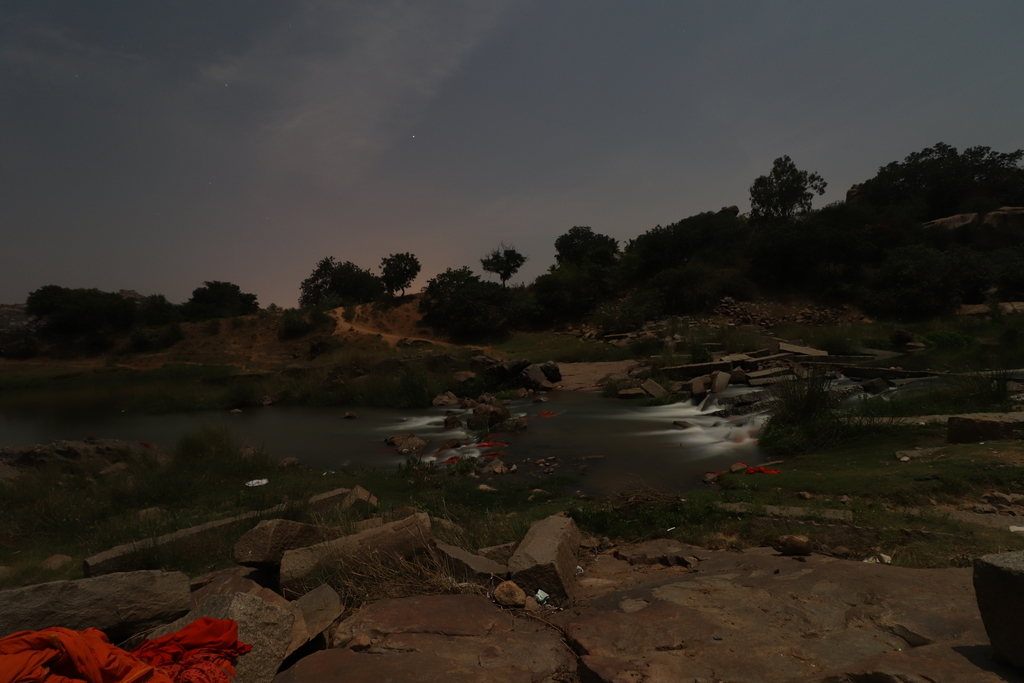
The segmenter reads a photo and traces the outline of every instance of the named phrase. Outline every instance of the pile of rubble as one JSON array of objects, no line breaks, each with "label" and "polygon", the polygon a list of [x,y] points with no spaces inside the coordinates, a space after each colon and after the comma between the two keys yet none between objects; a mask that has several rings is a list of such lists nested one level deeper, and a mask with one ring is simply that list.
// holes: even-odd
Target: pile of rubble
[{"label": "pile of rubble", "polygon": [[[573,520],[562,512],[534,523],[521,540],[472,552],[437,540],[435,530],[451,523],[408,509],[364,520],[364,529],[324,540],[325,529],[282,519],[267,519],[239,538],[233,550],[238,567],[191,578],[182,573],[140,570],[0,591],[0,635],[58,625],[71,629],[98,628],[125,647],[175,631],[202,617],[235,620],[240,640],[253,646],[237,663],[237,683],[377,682],[390,681],[521,683],[724,680],[752,683],[851,683],[855,681],[935,681],[993,683],[1021,680],[1012,667],[1024,667],[1024,552],[980,557],[974,569],[905,569],[878,560],[856,561],[818,554],[816,544],[804,536],[780,536],[769,547],[715,551],[664,538],[617,546],[608,539],[583,538]],[[439,561],[450,581],[449,593],[392,598],[356,605],[319,578],[348,570],[364,574],[387,556],[418,562],[428,556]],[[376,500],[365,491],[356,497],[371,513]]]}]

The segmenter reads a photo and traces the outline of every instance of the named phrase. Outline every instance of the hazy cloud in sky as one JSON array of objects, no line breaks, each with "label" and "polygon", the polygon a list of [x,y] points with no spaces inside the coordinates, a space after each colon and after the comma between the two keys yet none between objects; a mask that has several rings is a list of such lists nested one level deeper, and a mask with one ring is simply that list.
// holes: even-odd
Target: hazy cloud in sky
[{"label": "hazy cloud in sky", "polygon": [[655,225],[732,203],[747,209],[747,187],[782,153],[826,177],[830,202],[889,162],[942,140],[957,147],[987,145],[1004,152],[1024,147],[1017,30],[1024,22],[1024,5],[1015,0],[819,3],[808,0],[723,0],[703,2],[574,0],[546,3],[529,0],[184,0],[174,3],[140,3],[134,0],[0,0],[0,302],[15,302],[44,284],[163,293],[180,302],[205,279],[229,280],[258,295],[262,304],[295,305],[300,282],[326,254],[374,268],[387,253],[410,250],[422,258],[424,279],[449,266],[479,267],[479,258],[500,241],[512,242],[532,258],[521,274],[528,280],[551,265],[554,238],[574,225],[589,225],[624,241]]}]

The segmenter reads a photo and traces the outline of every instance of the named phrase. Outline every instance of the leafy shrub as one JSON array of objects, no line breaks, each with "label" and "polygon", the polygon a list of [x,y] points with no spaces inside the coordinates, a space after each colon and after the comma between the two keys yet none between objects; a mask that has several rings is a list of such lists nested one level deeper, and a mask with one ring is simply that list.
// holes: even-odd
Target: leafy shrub
[{"label": "leafy shrub", "polygon": [[97,289],[68,289],[51,284],[29,293],[26,304],[26,312],[43,320],[39,333],[52,338],[70,338],[101,331],[129,331],[136,322],[137,308],[134,300],[115,293],[102,292]]},{"label": "leafy shrub", "polygon": [[823,373],[806,378],[779,383],[773,386],[773,413],[763,428],[759,440],[761,446],[772,455],[793,455],[834,445],[842,436],[843,426],[836,411],[840,399],[833,390],[833,380]]},{"label": "leafy shrub", "polygon": [[978,344],[978,340],[972,335],[952,330],[937,330],[928,333],[924,336],[928,344],[938,349],[947,350],[964,350],[972,348]]},{"label": "leafy shrub", "polygon": [[208,321],[203,327],[203,331],[208,335],[215,336],[219,334],[221,329],[221,320],[218,318],[213,318]]},{"label": "leafy shrub", "polygon": [[496,283],[483,281],[466,267],[455,270],[450,268],[429,280],[418,305],[425,324],[460,341],[468,341],[501,336],[509,330],[513,324],[524,319],[529,306],[527,290],[522,287],[504,287]]},{"label": "leafy shrub", "polygon": [[198,321],[213,318],[225,318],[255,313],[259,311],[256,295],[242,292],[239,286],[229,282],[211,281],[205,281],[202,286],[192,291],[192,295],[188,301],[182,305],[182,312],[188,320]]},{"label": "leafy shrub", "polygon": [[606,333],[619,333],[628,332],[638,329],[645,322],[659,315],[661,311],[655,297],[646,292],[637,292],[625,298],[615,301],[611,301],[600,305],[591,316],[591,323]]},{"label": "leafy shrub", "polygon": [[179,323],[174,323],[157,332],[138,330],[133,332],[129,340],[129,350],[138,353],[151,353],[169,348],[186,337]]},{"label": "leafy shrub", "polygon": [[39,343],[29,330],[18,330],[0,334],[0,357],[6,358],[23,360],[35,357],[39,351]]}]

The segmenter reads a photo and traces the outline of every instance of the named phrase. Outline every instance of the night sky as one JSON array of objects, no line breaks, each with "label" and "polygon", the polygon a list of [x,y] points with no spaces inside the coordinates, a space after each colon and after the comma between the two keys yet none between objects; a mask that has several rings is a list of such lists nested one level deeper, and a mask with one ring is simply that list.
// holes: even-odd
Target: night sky
[{"label": "night sky", "polygon": [[529,281],[553,264],[553,239],[578,224],[624,241],[654,226],[727,205],[749,209],[748,187],[782,154],[826,179],[829,191],[815,205],[842,199],[850,185],[872,176],[880,166],[940,141],[960,148],[983,144],[1005,153],[1024,146],[1024,3],[1019,0],[860,0],[853,2],[790,0],[0,0],[0,303],[17,303],[41,285],[129,289],[182,301],[205,280],[228,280],[257,295],[262,305],[296,306],[299,284],[327,254],[376,270],[383,255],[410,250],[424,263],[419,284],[445,268],[469,265],[480,274],[479,258],[500,242],[513,243],[531,259],[513,282]]}]

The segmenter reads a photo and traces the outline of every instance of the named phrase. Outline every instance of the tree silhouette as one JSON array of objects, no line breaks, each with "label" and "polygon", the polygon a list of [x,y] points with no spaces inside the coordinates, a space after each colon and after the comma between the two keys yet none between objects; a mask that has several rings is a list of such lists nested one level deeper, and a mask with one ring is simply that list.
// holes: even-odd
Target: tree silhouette
[{"label": "tree silhouette", "polygon": [[750,187],[751,209],[750,218],[756,222],[787,220],[798,214],[803,214],[809,212],[814,194],[823,195],[827,184],[819,174],[799,170],[789,156],[782,156],[774,161],[772,169],[768,175],[758,177]]},{"label": "tree silhouette", "polygon": [[517,251],[514,245],[506,245],[502,242],[499,247],[490,252],[485,258],[481,259],[481,264],[484,271],[498,275],[503,287],[506,286],[506,282],[515,274],[528,259]]},{"label": "tree silhouette", "polygon": [[382,274],[381,278],[385,289],[389,294],[394,294],[395,290],[400,290],[403,297],[406,289],[420,272],[421,266],[416,256],[410,253],[398,253],[390,255],[382,260],[381,266]]}]

